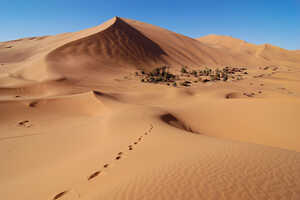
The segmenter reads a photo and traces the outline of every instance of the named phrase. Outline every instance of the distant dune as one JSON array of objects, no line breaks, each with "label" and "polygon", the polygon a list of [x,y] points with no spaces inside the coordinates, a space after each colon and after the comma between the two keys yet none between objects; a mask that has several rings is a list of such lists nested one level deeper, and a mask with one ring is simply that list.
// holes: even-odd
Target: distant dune
[{"label": "distant dune", "polygon": [[[195,39],[146,23],[118,17],[114,17],[101,25],[77,32],[50,36],[26,38],[0,43],[0,199],[11,200],[101,200],[161,200],[176,199],[180,200],[235,199],[287,199],[300,200],[300,50],[289,51],[269,44],[256,45],[227,36],[210,35]],[[171,81],[163,81],[171,77]]]},{"label": "distant dune", "polygon": [[300,61],[299,55],[294,51],[290,51],[270,44],[256,45],[247,42],[242,40],[233,38],[229,36],[210,35],[199,38],[198,37],[198,41],[215,48],[223,49],[225,51],[229,51],[233,55],[244,58],[246,62],[256,64],[272,65],[277,65],[279,64],[289,66],[297,66]]}]

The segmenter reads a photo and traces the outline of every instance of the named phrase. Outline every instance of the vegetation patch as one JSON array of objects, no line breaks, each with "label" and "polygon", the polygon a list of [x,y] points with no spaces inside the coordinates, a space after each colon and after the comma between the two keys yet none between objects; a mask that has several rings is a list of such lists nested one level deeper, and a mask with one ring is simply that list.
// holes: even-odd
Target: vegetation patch
[{"label": "vegetation patch", "polygon": [[[178,71],[172,70],[172,73],[168,66],[164,66],[153,69],[152,71],[139,70],[135,72],[134,75],[137,78],[143,83],[165,84],[168,86],[178,87],[181,86],[185,87],[189,87],[193,84],[203,82],[201,83],[220,81],[238,80],[242,80],[244,76],[248,75],[247,68],[243,67],[242,68],[234,67],[228,67],[213,69],[207,67],[200,70],[190,69],[186,66],[184,66]],[[128,79],[128,77],[125,78]]]}]

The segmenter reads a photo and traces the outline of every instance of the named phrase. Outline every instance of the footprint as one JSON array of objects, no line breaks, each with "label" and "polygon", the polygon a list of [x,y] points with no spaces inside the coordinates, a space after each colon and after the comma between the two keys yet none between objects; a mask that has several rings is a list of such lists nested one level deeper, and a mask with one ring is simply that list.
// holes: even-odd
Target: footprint
[{"label": "footprint", "polygon": [[131,147],[129,147],[129,150],[133,150],[133,148]]},{"label": "footprint", "polygon": [[23,120],[25,121],[20,121],[19,124],[22,125],[29,122],[28,120]]},{"label": "footprint", "polygon": [[53,200],[56,200],[60,198],[65,195],[68,191],[64,191],[58,194],[53,197]]},{"label": "footprint", "polygon": [[109,164],[106,164],[102,167],[107,168],[108,168]]},{"label": "footprint", "polygon": [[134,142],[134,145],[137,145],[138,143],[139,142]]},{"label": "footprint", "polygon": [[118,155],[122,155],[123,153],[124,152],[119,152]]},{"label": "footprint", "polygon": [[28,128],[32,126],[32,124],[30,124],[29,120],[26,120],[18,122],[18,125],[23,126]]},{"label": "footprint", "polygon": [[39,103],[36,101],[34,101],[30,103],[29,106],[30,107],[37,107],[35,106]]},{"label": "footprint", "polygon": [[101,172],[102,171],[97,171],[95,172],[88,177],[88,180],[90,180],[94,178],[100,174]]},{"label": "footprint", "polygon": [[121,156],[118,156],[114,159],[118,160],[121,159]]},{"label": "footprint", "polygon": [[252,97],[256,94],[252,92],[253,93],[244,93],[242,94],[248,97]]},{"label": "footprint", "polygon": [[144,135],[148,135],[147,131],[146,133],[145,131]]}]

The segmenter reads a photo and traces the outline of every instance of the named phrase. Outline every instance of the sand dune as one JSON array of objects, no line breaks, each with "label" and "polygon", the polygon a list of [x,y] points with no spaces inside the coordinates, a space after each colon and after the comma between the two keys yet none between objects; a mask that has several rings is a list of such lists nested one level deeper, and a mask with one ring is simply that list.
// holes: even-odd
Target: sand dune
[{"label": "sand dune", "polygon": [[[299,52],[287,50],[267,44],[255,45],[231,37],[211,35],[196,40],[156,26],[133,20],[116,17],[96,27],[73,33],[68,33],[51,36],[27,38],[0,43],[0,156],[2,160],[0,167],[0,198],[12,200],[38,200],[42,199],[53,200],[147,199],[152,200],[178,199],[182,200],[203,199],[300,199],[300,126],[298,122],[300,117]],[[146,72],[163,65],[168,65],[171,72],[181,76],[181,66],[187,65],[189,69],[220,68],[224,66],[245,67],[247,71],[240,80],[232,79],[225,81],[192,81],[190,87],[161,84],[143,83],[134,73],[143,68]],[[186,74],[187,79],[193,74]]]},{"label": "sand dune", "polygon": [[275,65],[294,66],[298,66],[300,59],[295,51],[291,51],[269,44],[255,45],[239,39],[234,38],[227,36],[212,35],[208,35],[197,39],[208,45],[216,48],[230,51],[231,54],[245,57],[245,59],[253,61],[255,59],[257,64],[262,65]]},{"label": "sand dune", "polygon": [[53,62],[60,71],[62,67],[68,67],[72,69],[70,71],[77,73],[75,68],[82,66],[80,70],[86,70],[88,64],[88,67],[96,70],[105,67],[109,68],[114,66],[120,68],[120,65],[124,65],[124,64],[137,66],[148,65],[152,63],[161,64],[163,61],[162,56],[166,54],[157,44],[132,27],[120,18],[115,18],[112,22],[112,24],[104,30],[95,34],[69,43],[57,49],[49,54],[47,58],[49,62]]}]

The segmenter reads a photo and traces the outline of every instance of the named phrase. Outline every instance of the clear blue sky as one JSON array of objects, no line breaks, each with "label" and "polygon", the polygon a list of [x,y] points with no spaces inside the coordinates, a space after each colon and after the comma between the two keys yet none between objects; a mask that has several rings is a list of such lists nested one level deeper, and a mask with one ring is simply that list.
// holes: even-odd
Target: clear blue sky
[{"label": "clear blue sky", "polygon": [[59,33],[76,31],[97,25],[115,16],[118,16],[138,20],[160,26],[191,37],[198,37],[210,34],[215,34],[228,35],[245,40],[249,42],[258,44],[269,43],[289,49],[300,49],[300,0],[251,0],[247,1],[239,0],[234,1],[216,0],[174,0],[170,1],[158,0],[67,0],[1,0],[0,7],[0,41],[3,41],[32,36],[50,35]]}]

